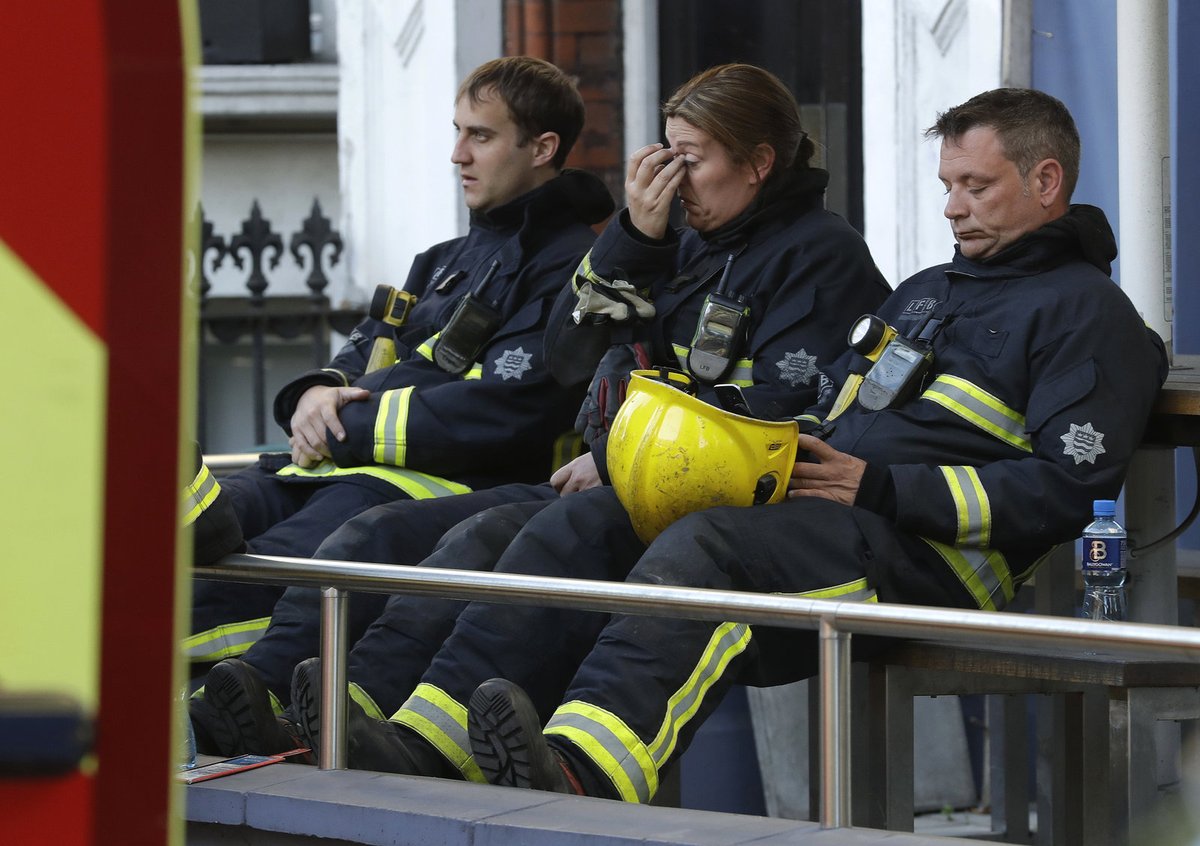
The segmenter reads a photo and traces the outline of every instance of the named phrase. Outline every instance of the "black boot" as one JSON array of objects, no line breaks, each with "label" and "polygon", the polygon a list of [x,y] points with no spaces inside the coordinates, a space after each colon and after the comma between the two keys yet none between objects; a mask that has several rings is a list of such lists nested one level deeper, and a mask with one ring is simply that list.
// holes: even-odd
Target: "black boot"
[{"label": "black boot", "polygon": [[290,751],[304,746],[294,725],[291,721],[274,713],[268,691],[257,672],[248,664],[237,659],[226,659],[215,665],[209,672],[205,681],[205,699],[218,718],[205,727],[221,754],[229,756],[241,754],[273,754]]},{"label": "black boot", "polygon": [[[441,752],[417,733],[398,723],[371,718],[353,698],[348,698],[347,742],[347,767],[354,769],[455,779],[462,779],[462,775]],[[293,674],[292,687],[293,706],[298,719],[300,733],[315,754],[319,755],[321,699],[321,666],[319,658],[312,658],[298,664]]]},{"label": "black boot", "polygon": [[310,658],[297,665],[294,669],[291,684],[291,707],[294,713],[301,738],[319,761],[320,753],[320,726],[321,674],[319,658]]},{"label": "black boot", "polygon": [[493,784],[572,794],[583,794],[584,790],[566,762],[547,744],[536,709],[526,693],[518,686],[504,679],[491,679],[480,685],[470,698],[468,713],[468,730],[474,757],[485,777]]},{"label": "black boot", "polygon": [[222,726],[223,721],[220,714],[216,710],[206,699],[200,696],[193,696],[186,701],[195,739],[196,750],[199,754],[228,756],[219,748],[215,735],[221,735],[224,730]]}]

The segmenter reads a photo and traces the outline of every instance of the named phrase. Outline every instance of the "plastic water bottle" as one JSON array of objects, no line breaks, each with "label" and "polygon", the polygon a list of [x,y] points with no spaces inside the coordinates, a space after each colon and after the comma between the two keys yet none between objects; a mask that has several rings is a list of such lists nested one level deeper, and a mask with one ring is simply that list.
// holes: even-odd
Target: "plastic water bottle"
[{"label": "plastic water bottle", "polygon": [[193,769],[197,765],[196,754],[196,744],[193,726],[189,715],[187,690],[186,686],[181,693],[180,701],[176,703],[177,714],[181,712],[182,726],[182,742],[180,753],[179,770]]},{"label": "plastic water bottle", "polygon": [[1115,521],[1115,502],[1111,500],[1095,500],[1094,505],[1094,521],[1084,529],[1082,537],[1082,571],[1084,590],[1081,616],[1088,619],[1124,621],[1127,613],[1126,586],[1128,573],[1126,565],[1127,549],[1127,537],[1125,529]]}]

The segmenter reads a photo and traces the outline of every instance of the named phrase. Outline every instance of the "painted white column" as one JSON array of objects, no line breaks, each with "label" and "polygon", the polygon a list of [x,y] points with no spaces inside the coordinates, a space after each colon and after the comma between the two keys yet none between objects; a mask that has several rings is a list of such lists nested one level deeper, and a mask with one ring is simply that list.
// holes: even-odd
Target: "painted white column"
[{"label": "painted white column", "polygon": [[450,157],[453,141],[453,102],[458,80],[455,4],[422,0],[340,0],[337,48],[341,65],[338,122],[340,179],[343,202],[342,228],[351,287],[365,304],[378,284],[402,285],[414,255],[434,244],[456,236],[460,231],[461,192]]},{"label": "painted white column", "polygon": [[866,240],[881,271],[893,286],[922,268],[949,260],[954,244],[949,225],[942,214],[945,202],[937,178],[940,145],[923,138],[923,130],[935,122],[937,113],[1001,84],[1002,0],[870,0],[862,6],[864,196]]},{"label": "painted white column", "polygon": [[1173,310],[1170,259],[1170,205],[1168,19],[1168,0],[1117,0],[1117,100],[1119,167],[1120,282],[1145,321],[1156,330],[1171,350]]},{"label": "painted white column", "polygon": [[[1171,353],[1173,314],[1170,271],[1170,200],[1168,34],[1168,0],[1117,0],[1117,107],[1119,163],[1120,283],[1147,324],[1157,330]],[[1169,532],[1175,525],[1174,449],[1144,447],[1136,456],[1126,481],[1125,514],[1133,545],[1143,545]],[[1173,543],[1134,558],[1131,563],[1130,618],[1137,621],[1173,624],[1178,621],[1176,551]]]},{"label": "painted white column", "polygon": [[659,108],[663,96],[659,89],[658,42],[658,3],[654,0],[622,0],[624,58],[624,147],[626,160],[638,149],[659,139],[662,131]]}]

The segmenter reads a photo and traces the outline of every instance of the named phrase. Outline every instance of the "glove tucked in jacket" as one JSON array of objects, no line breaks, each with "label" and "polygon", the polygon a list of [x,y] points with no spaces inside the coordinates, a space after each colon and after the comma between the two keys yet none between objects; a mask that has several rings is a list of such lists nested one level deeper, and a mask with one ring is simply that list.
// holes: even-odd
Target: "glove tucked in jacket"
[{"label": "glove tucked in jacket", "polygon": [[591,444],[598,436],[608,431],[626,394],[630,374],[633,370],[650,368],[650,358],[641,343],[615,344],[604,355],[599,362],[576,421],[576,430],[581,432],[585,444]]}]

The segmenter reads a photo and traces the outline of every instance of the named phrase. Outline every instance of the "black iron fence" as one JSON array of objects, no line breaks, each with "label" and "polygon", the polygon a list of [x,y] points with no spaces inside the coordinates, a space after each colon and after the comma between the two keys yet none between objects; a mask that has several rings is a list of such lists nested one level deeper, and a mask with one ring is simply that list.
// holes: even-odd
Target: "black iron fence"
[{"label": "black iron fence", "polygon": [[[277,269],[284,258],[284,237],[274,230],[255,199],[238,233],[227,238],[217,232],[201,206],[196,210],[195,225],[199,227],[199,259],[191,266],[199,273],[200,307],[200,332],[197,433],[202,445],[207,444],[207,421],[213,375],[210,371],[213,345],[233,345],[248,336],[251,350],[251,387],[253,407],[253,443],[258,445],[266,442],[268,337],[290,340],[307,337],[311,344],[313,365],[319,367],[328,362],[330,330],[348,334],[365,315],[365,308],[333,307],[326,293],[329,282],[325,267],[337,265],[343,250],[342,238],[322,211],[319,200],[315,198],[309,215],[285,243],[294,262],[303,270],[307,265],[306,294],[271,294],[269,274]],[[244,296],[210,296],[209,268],[218,269],[228,260],[240,271],[246,271]]]}]

